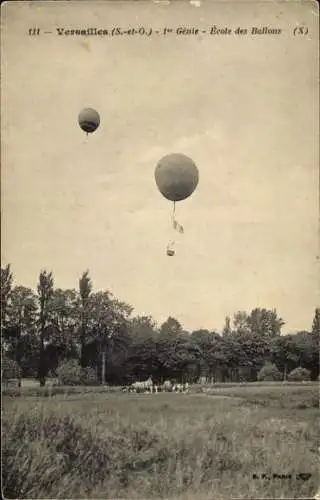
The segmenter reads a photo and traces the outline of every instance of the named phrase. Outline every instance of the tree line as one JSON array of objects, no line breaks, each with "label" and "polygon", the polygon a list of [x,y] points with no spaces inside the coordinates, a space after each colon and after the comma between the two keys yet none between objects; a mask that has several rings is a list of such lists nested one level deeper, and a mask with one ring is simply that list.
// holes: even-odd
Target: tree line
[{"label": "tree line", "polygon": [[310,331],[281,334],[285,323],[275,310],[256,308],[249,312],[237,311],[232,318],[226,317],[222,331],[213,331],[205,329],[186,331],[178,320],[170,316],[159,326],[151,316],[134,315],[134,309],[128,304],[119,300],[108,290],[94,291],[89,271],[84,271],[79,278],[78,289],[62,289],[55,286],[53,273],[44,269],[40,272],[36,291],[21,285],[15,285],[10,264],[1,269],[1,311],[2,357],[17,364],[22,377],[38,378],[41,387],[45,385],[48,376],[55,376],[64,362],[85,370],[91,370],[97,383],[123,385],[152,376],[155,381],[161,383],[166,379],[173,379],[179,382],[195,382],[202,377],[213,382],[229,382],[256,381],[260,370],[273,363],[284,381],[288,373],[297,368],[309,370],[312,381],[319,377],[320,308],[316,308],[310,322]]}]

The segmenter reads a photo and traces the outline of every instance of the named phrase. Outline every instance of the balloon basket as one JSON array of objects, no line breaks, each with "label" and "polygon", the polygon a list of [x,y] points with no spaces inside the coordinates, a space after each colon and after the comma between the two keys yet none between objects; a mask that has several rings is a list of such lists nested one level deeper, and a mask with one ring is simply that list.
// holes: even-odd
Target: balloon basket
[{"label": "balloon basket", "polygon": [[170,249],[167,249],[166,253],[168,257],[169,256],[173,256],[175,255],[175,251]]}]

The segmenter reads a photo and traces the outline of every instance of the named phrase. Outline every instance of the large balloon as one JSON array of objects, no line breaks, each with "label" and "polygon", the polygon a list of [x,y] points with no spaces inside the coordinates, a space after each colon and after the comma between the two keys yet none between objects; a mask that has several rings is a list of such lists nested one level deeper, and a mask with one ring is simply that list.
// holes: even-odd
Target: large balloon
[{"label": "large balloon", "polygon": [[165,156],[157,163],[155,170],[155,180],[158,188],[164,197],[171,201],[176,202],[186,199],[192,194],[198,185],[199,177],[198,169],[195,163],[188,157],[182,154],[173,153]]},{"label": "large balloon", "polygon": [[99,127],[100,123],[100,117],[98,113],[98,112],[93,109],[89,108],[84,108],[79,114],[78,121],[81,128],[83,130],[88,134],[88,133],[92,133]]}]

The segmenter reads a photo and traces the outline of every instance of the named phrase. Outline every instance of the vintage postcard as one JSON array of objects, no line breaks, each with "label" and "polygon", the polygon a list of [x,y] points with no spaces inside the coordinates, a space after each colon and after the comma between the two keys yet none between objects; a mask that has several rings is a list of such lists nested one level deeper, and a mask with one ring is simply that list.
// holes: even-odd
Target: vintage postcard
[{"label": "vintage postcard", "polygon": [[319,439],[316,423],[319,413],[320,262],[319,231],[319,11],[317,1],[109,1],[7,1],[1,7],[1,243],[2,468],[2,486],[5,499],[163,499],[172,500],[320,498]]}]

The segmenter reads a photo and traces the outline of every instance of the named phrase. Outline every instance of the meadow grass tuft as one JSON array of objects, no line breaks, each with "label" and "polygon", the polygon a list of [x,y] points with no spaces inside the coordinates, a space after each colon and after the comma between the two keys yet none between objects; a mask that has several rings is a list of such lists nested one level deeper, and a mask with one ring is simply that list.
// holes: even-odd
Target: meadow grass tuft
[{"label": "meadow grass tuft", "polygon": [[[5,498],[127,498],[145,498],[194,499],[199,500],[241,498],[300,498],[314,496],[318,488],[319,478],[317,463],[319,439],[316,423],[319,411],[313,401],[318,397],[315,385],[303,387],[291,386],[279,388],[265,387],[210,388],[209,395],[194,392],[188,395],[174,394],[140,395],[86,390],[82,393],[62,394],[46,397],[25,394],[19,398],[3,397],[3,424],[2,483]],[[291,474],[292,479],[278,478],[271,480],[261,478],[262,473]],[[311,472],[311,478],[306,481],[296,478],[296,473]],[[255,472],[260,478],[253,479]]]}]

